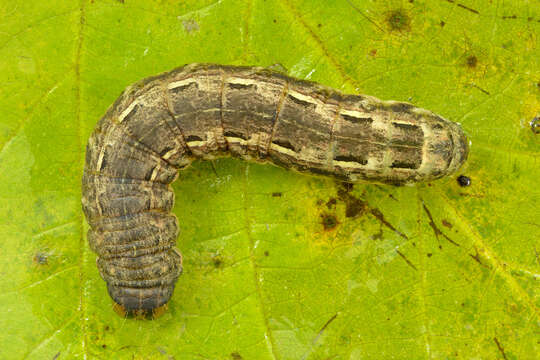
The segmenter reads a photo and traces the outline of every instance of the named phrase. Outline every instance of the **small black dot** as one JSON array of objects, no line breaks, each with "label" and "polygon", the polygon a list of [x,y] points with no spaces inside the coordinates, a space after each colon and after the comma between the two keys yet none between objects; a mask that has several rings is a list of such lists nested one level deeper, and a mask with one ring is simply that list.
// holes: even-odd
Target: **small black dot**
[{"label": "small black dot", "polygon": [[459,185],[463,187],[466,187],[471,185],[471,179],[469,177],[462,175],[460,175],[457,179]]},{"label": "small black dot", "polygon": [[530,126],[533,133],[536,134],[540,134],[540,116],[536,116],[530,123]]}]

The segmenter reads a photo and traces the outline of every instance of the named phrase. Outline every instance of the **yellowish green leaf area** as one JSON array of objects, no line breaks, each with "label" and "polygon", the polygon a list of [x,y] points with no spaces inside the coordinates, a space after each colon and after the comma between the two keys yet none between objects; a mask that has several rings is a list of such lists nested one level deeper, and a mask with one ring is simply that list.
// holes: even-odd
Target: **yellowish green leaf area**
[{"label": "yellowish green leaf area", "polygon": [[[540,7],[536,1],[426,0],[403,1],[317,0],[192,0],[188,1],[144,0],[22,1],[0,0],[0,254],[0,358],[5,359],[445,359],[538,359],[540,355],[540,136],[530,124],[540,112]],[[97,121],[125,87],[134,81],[192,62],[270,66],[277,63],[293,76],[312,80],[352,93],[364,93],[386,99],[409,101],[461,124],[472,144],[469,160],[460,172],[473,180],[470,187],[459,187],[455,176],[426,184],[402,188],[370,184],[347,185],[294,173],[270,165],[247,163],[233,158],[193,164],[174,185],[177,200],[174,210],[182,226],[178,246],[184,257],[184,270],[166,314],[154,320],[122,319],[115,312],[86,240],[87,226],[80,207],[80,187],[86,142]]]}]

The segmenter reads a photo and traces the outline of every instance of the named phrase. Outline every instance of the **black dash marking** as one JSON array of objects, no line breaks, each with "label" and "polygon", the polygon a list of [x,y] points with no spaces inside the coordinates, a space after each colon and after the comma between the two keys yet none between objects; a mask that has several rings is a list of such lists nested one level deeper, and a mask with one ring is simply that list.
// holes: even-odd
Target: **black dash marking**
[{"label": "black dash marking", "polygon": [[150,181],[152,176],[152,174],[156,167],[151,167],[153,168],[150,168],[144,179],[147,181]]},{"label": "black dash marking", "polygon": [[369,117],[367,118],[362,118],[344,114],[340,114],[343,119],[348,121],[352,123],[362,123],[370,126],[373,121],[373,119]]},{"label": "black dash marking", "polygon": [[419,127],[420,126],[409,124],[392,122],[392,124],[394,127],[402,129],[408,131],[416,131]]},{"label": "black dash marking", "polygon": [[273,192],[272,195],[272,197],[281,197],[282,195],[282,193],[280,192]]},{"label": "black dash marking", "polygon": [[402,258],[404,259],[407,264],[415,270],[417,270],[416,266],[410,262],[411,261],[407,259],[404,254],[403,254],[398,250],[396,250],[397,254]]},{"label": "black dash marking", "polygon": [[284,148],[288,148],[287,149],[297,152],[296,151],[294,147],[289,141],[285,140],[279,140],[275,139],[277,140],[272,141],[272,143]]},{"label": "black dash marking", "polygon": [[297,98],[293,96],[290,94],[288,94],[287,97],[288,98],[292,101],[304,107],[312,108],[316,107],[316,104],[311,103]]},{"label": "black dash marking", "polygon": [[248,139],[247,136],[239,132],[227,131],[224,134],[225,137],[229,137],[240,138],[244,140],[246,140]]},{"label": "black dash marking", "polygon": [[458,184],[462,187],[467,187],[471,185],[471,179],[468,177],[464,175],[460,175],[457,179]]},{"label": "black dash marking", "polygon": [[411,169],[417,169],[419,166],[419,164],[403,161],[394,160],[390,167],[392,168]]},{"label": "black dash marking", "polygon": [[191,135],[186,138],[186,142],[198,141],[202,141],[204,140],[200,137],[195,135]]},{"label": "black dash marking", "polygon": [[104,150],[103,155],[100,167],[98,171],[102,171],[106,166],[108,162],[107,163],[107,158],[108,156],[106,150],[105,152]]},{"label": "black dash marking", "polygon": [[339,155],[334,157],[334,160],[339,161],[350,162],[354,162],[358,163],[362,165],[366,165],[368,162],[368,160],[363,158],[357,157],[350,155]]},{"label": "black dash marking", "polygon": [[231,83],[227,83],[228,87],[232,89],[245,90],[251,89],[255,89],[256,88],[256,84],[245,84]]}]

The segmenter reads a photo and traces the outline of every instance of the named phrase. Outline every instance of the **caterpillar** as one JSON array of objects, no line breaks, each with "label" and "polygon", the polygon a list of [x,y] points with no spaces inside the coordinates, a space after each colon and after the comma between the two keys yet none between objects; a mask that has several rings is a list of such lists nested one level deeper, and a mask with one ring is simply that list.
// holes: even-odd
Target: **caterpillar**
[{"label": "caterpillar", "polygon": [[365,181],[398,185],[433,180],[455,172],[466,160],[468,152],[467,140],[460,126],[429,111],[404,102],[384,101],[365,95],[348,95],[314,82],[299,80],[265,68],[202,64],[190,64],[159,75],[144,79],[126,88],[98,123],[88,141],[82,183],[82,206],[90,228],[87,236],[90,247],[97,255],[97,266],[112,299],[127,314],[153,312],[165,306],[173,293],[176,282],[182,271],[182,258],[175,246],[179,229],[177,217],[171,213],[175,197],[170,185],[177,177],[179,169],[185,168],[195,159],[210,159],[229,155],[248,160],[269,162],[282,167],[306,173],[327,176],[351,183]]}]

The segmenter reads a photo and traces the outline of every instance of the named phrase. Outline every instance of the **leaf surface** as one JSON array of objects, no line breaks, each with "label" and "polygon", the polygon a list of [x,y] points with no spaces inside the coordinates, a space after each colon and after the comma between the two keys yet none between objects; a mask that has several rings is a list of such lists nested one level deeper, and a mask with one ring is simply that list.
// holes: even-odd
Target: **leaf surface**
[{"label": "leaf surface", "polygon": [[[0,110],[0,301],[4,308],[0,320],[0,358],[59,359],[83,358],[270,359],[481,359],[537,359],[540,352],[540,221],[539,217],[540,137],[530,126],[540,111],[540,6],[533,2],[437,1],[321,1],[264,0],[158,1],[0,1]],[[166,314],[152,321],[124,320],[115,314],[86,239],[87,226],[80,207],[80,186],[86,141],[98,120],[126,86],[137,80],[192,62],[269,66],[277,64],[293,76],[313,80],[347,92],[411,102],[461,124],[472,143],[469,160],[461,171],[472,179],[471,187],[459,187],[456,176],[407,188],[358,183],[353,188],[327,179],[308,177],[272,166],[229,159],[195,163],[175,182],[176,204],[174,210],[182,226],[178,246],[184,257],[184,270]]]}]

